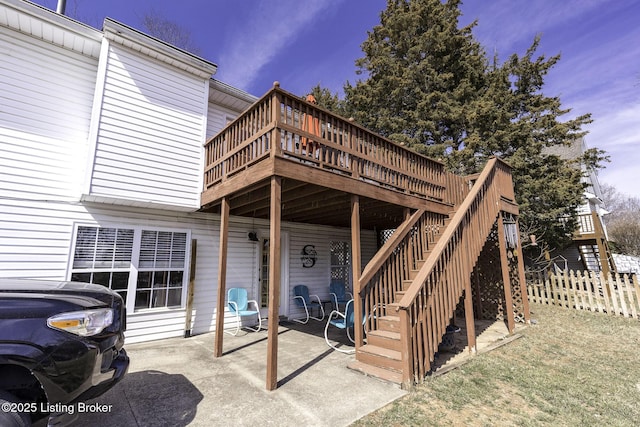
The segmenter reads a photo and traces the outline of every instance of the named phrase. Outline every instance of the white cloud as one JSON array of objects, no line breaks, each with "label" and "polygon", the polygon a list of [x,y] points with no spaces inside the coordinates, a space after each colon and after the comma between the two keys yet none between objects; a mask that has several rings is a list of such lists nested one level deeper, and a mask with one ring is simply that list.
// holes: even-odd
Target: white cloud
[{"label": "white cloud", "polygon": [[500,0],[488,2],[484,0],[471,0],[463,2],[462,9],[464,13],[462,21],[466,23],[478,18],[479,24],[474,31],[479,40],[490,53],[495,49],[502,55],[514,53],[515,47],[523,45],[527,47],[531,44],[535,35],[544,33],[552,28],[564,25],[573,20],[595,9],[608,2],[608,0],[567,0],[563,1],[551,0],[522,1]]},{"label": "white cloud", "polygon": [[600,180],[614,186],[619,191],[635,197],[640,197],[640,120],[640,102],[596,116],[593,124],[588,126],[590,132],[587,138],[589,146],[604,149],[611,158],[611,162],[607,164],[605,169],[599,175]]},{"label": "white cloud", "polygon": [[569,0],[561,2],[553,0],[538,0],[529,2],[468,0],[463,3],[464,23],[478,17],[479,24],[474,33],[490,54],[495,47],[502,58],[512,53],[524,54],[536,34],[543,34],[537,54],[549,56],[561,53],[561,59],[546,77],[543,92],[548,96],[560,96],[563,107],[573,110],[562,121],[587,113],[592,113],[593,123],[585,127],[588,146],[606,150],[612,160],[600,174],[600,180],[614,186],[623,193],[640,197],[640,61],[640,46],[637,42],[640,38],[640,28],[635,23],[638,7],[628,2],[612,2],[604,0]]},{"label": "white cloud", "polygon": [[219,62],[225,66],[220,69],[220,78],[226,82],[241,88],[247,88],[256,77],[263,66],[267,64],[283,49],[293,42],[296,36],[303,31],[313,20],[316,16],[328,8],[336,5],[336,0],[273,0],[259,2],[257,7],[251,10],[249,16],[242,17],[242,25],[236,27],[232,33],[226,34],[227,40]]}]

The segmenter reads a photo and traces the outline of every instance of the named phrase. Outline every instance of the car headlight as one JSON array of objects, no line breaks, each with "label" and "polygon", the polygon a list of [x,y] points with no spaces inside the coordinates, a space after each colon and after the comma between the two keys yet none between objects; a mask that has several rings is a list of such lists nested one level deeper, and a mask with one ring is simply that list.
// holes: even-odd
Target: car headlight
[{"label": "car headlight", "polygon": [[113,310],[105,308],[64,313],[52,316],[47,319],[47,325],[52,328],[65,331],[82,336],[90,336],[98,334],[113,323]]}]

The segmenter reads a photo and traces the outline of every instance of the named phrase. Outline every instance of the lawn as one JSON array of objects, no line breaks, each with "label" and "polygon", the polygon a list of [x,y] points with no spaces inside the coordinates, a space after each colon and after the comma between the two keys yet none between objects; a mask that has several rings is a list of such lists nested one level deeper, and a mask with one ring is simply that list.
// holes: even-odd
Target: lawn
[{"label": "lawn", "polygon": [[637,426],[640,422],[640,321],[562,308],[531,304],[532,317],[537,323],[522,331],[523,337],[488,353],[476,356],[468,363],[442,376],[430,377],[405,397],[359,420],[354,426],[579,426]]}]

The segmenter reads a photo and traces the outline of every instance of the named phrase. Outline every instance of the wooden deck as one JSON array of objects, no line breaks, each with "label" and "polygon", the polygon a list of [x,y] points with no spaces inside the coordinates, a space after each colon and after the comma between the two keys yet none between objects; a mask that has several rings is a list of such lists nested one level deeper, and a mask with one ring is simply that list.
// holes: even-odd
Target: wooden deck
[{"label": "wooden deck", "polygon": [[[481,174],[471,177],[462,177],[446,172],[442,163],[423,156],[281,89],[277,85],[205,145],[204,188],[200,202],[204,211],[219,213],[221,218],[216,323],[215,355],[221,357],[229,216],[234,215],[270,219],[269,276],[267,377],[266,388],[271,391],[277,387],[277,326],[281,271],[280,232],[282,220],[350,227],[353,289],[355,318],[367,318],[369,337],[365,346],[362,328],[355,328],[356,360],[371,369],[371,374],[385,378],[390,377],[408,387],[422,381],[431,368],[439,344],[459,302],[464,298],[469,347],[475,353],[474,305],[470,279],[482,250],[494,229],[498,230],[493,245],[500,247],[499,262],[491,267],[500,270],[505,313],[510,333],[514,330],[514,305],[521,319],[529,320],[527,300],[512,298],[512,294],[525,295],[523,258],[518,256],[517,208],[513,191],[510,166],[496,158],[490,160]],[[364,229],[395,230],[366,266],[361,266],[360,232]]]},{"label": "wooden deck", "polygon": [[574,234],[573,239],[580,252],[585,270],[590,270],[587,260],[590,257],[595,257],[594,262],[599,265],[599,269],[604,273],[605,277],[610,273],[616,273],[616,268],[608,241],[601,218],[595,211],[590,213],[578,215],[578,228]]},{"label": "wooden deck", "polygon": [[444,214],[450,211],[453,205],[459,203],[468,191],[462,178],[445,171],[442,163],[413,152],[378,135],[349,120],[337,116],[275,86],[242,115],[205,144],[205,159],[204,188],[201,201],[204,210],[218,212],[222,198],[228,198],[232,215],[267,218],[269,210],[269,179],[273,176],[282,177],[282,220],[289,221],[349,226],[350,195],[359,195],[362,209],[376,215],[365,215],[361,224],[364,228],[395,226],[404,219],[404,208],[415,209],[424,208],[430,211]]}]

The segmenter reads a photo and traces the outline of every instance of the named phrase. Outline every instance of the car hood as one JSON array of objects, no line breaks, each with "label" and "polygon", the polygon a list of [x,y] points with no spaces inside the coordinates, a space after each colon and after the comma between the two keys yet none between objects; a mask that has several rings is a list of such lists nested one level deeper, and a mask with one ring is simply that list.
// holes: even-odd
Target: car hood
[{"label": "car hood", "polygon": [[[95,299],[103,303],[110,306],[117,294],[104,286],[86,283],[65,281],[56,281],[25,279],[8,279],[0,278],[0,295],[2,295],[16,297],[22,294],[26,297],[41,297],[46,296],[54,298],[60,298],[71,297],[77,300],[84,299],[86,302],[78,304],[84,306],[95,305]],[[93,303],[89,302],[93,299]]]}]

